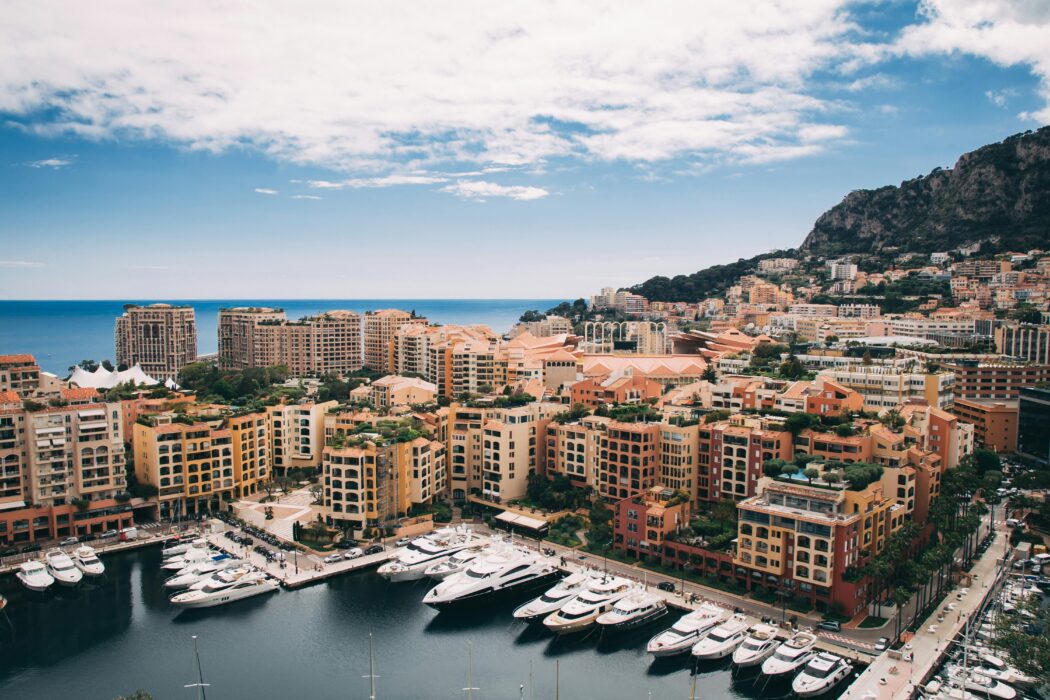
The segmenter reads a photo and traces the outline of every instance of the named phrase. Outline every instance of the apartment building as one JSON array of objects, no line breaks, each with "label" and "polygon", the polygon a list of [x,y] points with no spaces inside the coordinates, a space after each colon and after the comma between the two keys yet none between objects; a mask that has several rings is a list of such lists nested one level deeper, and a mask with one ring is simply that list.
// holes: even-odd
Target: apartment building
[{"label": "apartment building", "polygon": [[366,313],[364,323],[364,364],[374,370],[385,373],[392,373],[396,372],[395,355],[395,337],[400,329],[414,325],[427,326],[426,318],[415,317],[412,313],[396,309],[385,309]]},{"label": "apartment building", "polygon": [[590,415],[573,422],[552,421],[548,424],[546,434],[546,452],[545,472],[548,476],[561,475],[568,478],[575,487],[597,489],[598,481],[598,468],[602,433],[606,430],[610,419],[606,417]]},{"label": "apartment building", "polygon": [[663,392],[663,385],[643,375],[628,372],[623,374],[616,374],[605,377],[592,377],[573,383],[570,388],[571,404],[580,404],[593,408],[605,404],[609,405],[639,403],[652,399],[658,399]]},{"label": "apartment building", "polygon": [[954,274],[958,276],[976,278],[983,281],[987,281],[997,275],[1008,272],[1013,268],[1011,262],[1004,260],[965,260],[956,264],[954,268]]},{"label": "apartment building", "polygon": [[324,448],[322,462],[324,500],[330,524],[352,530],[357,537],[366,531],[385,526],[397,518],[405,516],[412,505],[430,503],[437,495],[445,493],[447,476],[444,444],[424,438],[417,438],[410,441],[398,442],[375,439],[362,439],[340,446],[330,445]]},{"label": "apartment building", "polygon": [[190,422],[164,414],[143,418],[135,424],[133,437],[136,475],[140,483],[150,484],[158,489],[159,517],[165,518],[219,511],[225,502],[255,494],[270,477],[270,463],[267,415],[263,413],[251,413],[210,422]]},{"label": "apartment building", "polygon": [[1010,357],[1044,365],[1050,365],[1050,325],[1011,324],[998,327],[994,331],[994,338],[997,352]]},{"label": "apartment building", "polygon": [[790,460],[793,456],[791,434],[783,429],[782,422],[735,414],[725,421],[701,425],[698,431],[699,443],[699,464],[697,494],[700,500],[717,501],[725,499],[738,501],[756,494],[764,460],[774,459]]},{"label": "apartment building", "polygon": [[1022,389],[1019,396],[1018,443],[1018,452],[1046,464],[1050,461],[1050,389],[1032,387]]},{"label": "apartment building", "polygon": [[659,460],[658,445],[661,425],[657,423],[633,423],[618,421],[610,421],[599,439],[599,450],[597,492],[609,501],[618,501],[644,493],[656,486],[659,475]]},{"label": "apartment building", "polygon": [[319,470],[325,442],[325,416],[339,404],[333,400],[325,402],[304,402],[293,404],[281,404],[267,407],[266,412],[272,472],[276,474],[286,474],[292,470]]},{"label": "apartment building", "polygon": [[37,393],[40,383],[40,369],[32,354],[11,354],[7,355],[0,355],[0,392],[12,391],[22,398],[29,398]]},{"label": "apartment building", "polygon": [[971,336],[975,334],[976,320],[972,317],[962,317],[958,318],[946,317],[907,317],[905,318],[884,318],[880,320],[884,325],[886,335],[897,335],[929,339],[939,338],[944,336],[961,335]]},{"label": "apartment building", "polygon": [[438,396],[453,397],[471,393],[487,393],[501,388],[506,382],[507,362],[501,351],[500,339],[486,326],[451,326],[431,327],[423,325],[403,328],[394,336],[394,366],[398,374],[418,374],[436,386]]},{"label": "apartment building", "polygon": [[798,267],[799,261],[792,258],[768,258],[759,261],[758,268],[760,272],[786,272],[794,270]]},{"label": "apartment building", "polygon": [[1018,424],[1019,402],[1015,400],[986,400],[957,397],[951,411],[961,422],[973,425],[975,446],[992,450],[1001,453],[1011,453],[1016,451],[1018,439]]},{"label": "apartment building", "polygon": [[857,392],[864,397],[864,409],[877,411],[898,406],[913,401],[922,401],[942,409],[950,406],[954,398],[955,374],[948,372],[924,373],[890,365],[865,365],[859,363],[848,367],[838,367],[821,370],[817,379],[830,379],[839,385]]},{"label": "apartment building", "polygon": [[219,309],[218,318],[218,350],[219,366],[223,369],[239,370],[255,367],[264,367],[276,364],[277,350],[273,347],[274,333],[256,333],[260,325],[279,325],[287,320],[282,309],[263,307],[232,307]]},{"label": "apartment building", "polygon": [[515,325],[510,334],[511,339],[524,333],[528,333],[536,337],[541,338],[573,333],[573,326],[571,321],[565,317],[554,315],[549,315],[542,319],[537,321],[522,322]]},{"label": "apartment building", "polygon": [[645,493],[622,499],[613,505],[613,543],[615,548],[639,557],[662,552],[665,543],[673,533],[690,521],[691,503],[671,488],[656,487]]},{"label": "apartment building", "polygon": [[39,539],[81,535],[130,525],[133,520],[131,510],[122,496],[126,493],[125,461],[120,404],[95,401],[83,389],[66,390],[63,400],[69,405],[24,409],[14,391],[0,392],[0,508],[0,541],[8,544],[32,542]]},{"label": "apartment building", "polygon": [[971,424],[962,422],[952,413],[932,405],[909,404],[902,407],[900,413],[905,422],[904,431],[905,436],[913,440],[920,449],[937,454],[941,458],[942,469],[951,469],[956,467],[962,458],[973,451],[974,441],[974,430]]},{"label": "apartment building", "polygon": [[981,401],[988,400],[1016,400],[1022,387],[1031,386],[1050,382],[1050,364],[1019,363],[1007,362],[987,362],[975,360],[956,360],[944,364],[942,368],[955,374],[954,394],[957,401],[962,398]]},{"label": "apartment building", "polygon": [[368,386],[369,400],[376,409],[382,412],[386,412],[396,408],[409,406],[417,404],[425,404],[435,402],[437,395],[437,385],[415,377],[404,377],[396,375],[389,375],[372,382]]},{"label": "apartment building", "polygon": [[[283,365],[287,367],[292,376],[300,377],[321,376],[327,374],[346,375],[361,368],[361,316],[354,311],[334,310],[294,321],[257,319],[251,334],[254,345],[247,357],[258,367]],[[232,314],[226,317],[233,328],[239,323],[239,316]],[[238,360],[232,360],[227,364],[235,364]]]},{"label": "apartment building", "polygon": [[182,367],[195,361],[197,357],[197,337],[194,308],[187,306],[174,306],[167,304],[154,304],[146,306],[125,305],[123,314],[115,320],[115,352],[117,364],[131,367],[137,364],[148,375],[159,380],[176,379]]}]

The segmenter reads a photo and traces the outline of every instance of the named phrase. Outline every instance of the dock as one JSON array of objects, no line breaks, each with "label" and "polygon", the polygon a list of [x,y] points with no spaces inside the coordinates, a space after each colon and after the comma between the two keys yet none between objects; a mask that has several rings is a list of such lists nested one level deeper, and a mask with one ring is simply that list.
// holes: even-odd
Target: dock
[{"label": "dock", "polygon": [[45,552],[52,548],[60,548],[68,552],[82,545],[90,546],[101,557],[105,555],[129,550],[161,545],[167,540],[177,535],[181,537],[197,532],[195,524],[181,529],[177,528],[158,530],[144,530],[139,532],[135,539],[123,541],[113,538],[105,540],[92,540],[62,547],[55,543],[35,552],[17,554],[0,560],[0,575],[14,573],[23,562],[35,559],[42,559]]}]

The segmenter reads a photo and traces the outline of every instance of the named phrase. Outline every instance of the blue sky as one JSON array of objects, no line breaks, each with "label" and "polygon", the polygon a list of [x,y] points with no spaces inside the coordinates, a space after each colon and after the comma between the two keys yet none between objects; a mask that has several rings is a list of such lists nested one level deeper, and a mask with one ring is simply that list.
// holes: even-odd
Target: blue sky
[{"label": "blue sky", "polygon": [[851,190],[897,182],[952,163],[964,152],[1049,121],[1050,9],[1038,2],[985,1],[736,3],[730,8],[671,3],[650,9],[586,2],[517,5],[513,16],[488,3],[445,5],[406,10],[317,4],[288,15],[268,6],[226,2],[191,11],[114,0],[83,8],[15,1],[0,11],[0,298],[139,298],[570,297],[799,244],[817,216]]}]

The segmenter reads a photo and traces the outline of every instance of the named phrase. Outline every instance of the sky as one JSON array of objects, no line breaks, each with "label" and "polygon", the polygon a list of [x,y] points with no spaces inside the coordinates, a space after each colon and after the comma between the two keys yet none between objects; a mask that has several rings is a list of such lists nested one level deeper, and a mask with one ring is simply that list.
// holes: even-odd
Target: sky
[{"label": "sky", "polygon": [[568,298],[798,245],[819,215],[852,190],[892,184],[950,165],[964,152],[1050,122],[1050,2],[1043,0],[842,1],[626,2],[301,2],[102,0],[91,3],[9,0],[0,7],[0,299],[238,298]]}]

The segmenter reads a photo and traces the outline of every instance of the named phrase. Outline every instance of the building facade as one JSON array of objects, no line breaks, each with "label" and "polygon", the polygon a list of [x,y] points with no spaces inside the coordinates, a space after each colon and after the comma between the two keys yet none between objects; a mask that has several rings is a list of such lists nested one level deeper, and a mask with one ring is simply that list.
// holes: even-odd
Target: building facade
[{"label": "building facade", "polygon": [[179,371],[186,365],[195,361],[197,357],[197,337],[194,308],[187,306],[174,306],[166,304],[154,304],[147,306],[125,305],[123,314],[115,320],[115,351],[117,364],[131,367],[137,364],[148,375],[160,380],[170,379],[177,380]]}]

